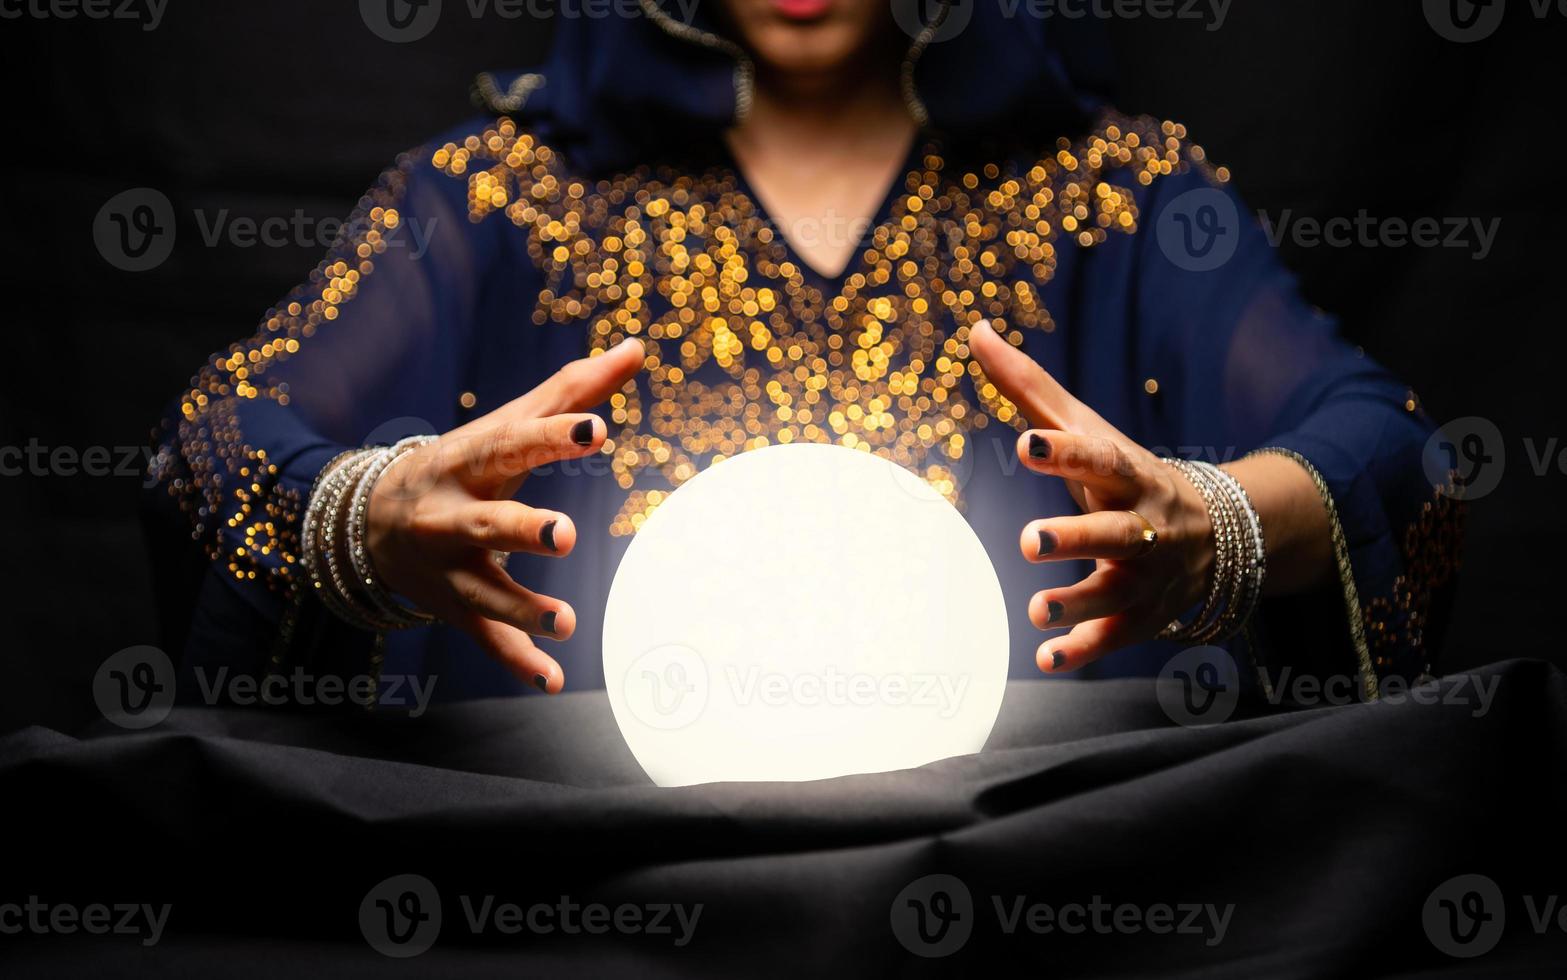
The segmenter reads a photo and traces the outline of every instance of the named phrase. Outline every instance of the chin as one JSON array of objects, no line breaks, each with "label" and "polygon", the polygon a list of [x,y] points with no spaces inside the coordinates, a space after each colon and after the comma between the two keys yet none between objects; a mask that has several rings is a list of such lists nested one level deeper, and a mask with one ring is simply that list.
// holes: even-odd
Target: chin
[{"label": "chin", "polygon": [[838,69],[857,55],[863,41],[862,32],[847,24],[778,22],[758,31],[753,38],[753,51],[758,60],[777,71],[789,74],[814,74]]}]

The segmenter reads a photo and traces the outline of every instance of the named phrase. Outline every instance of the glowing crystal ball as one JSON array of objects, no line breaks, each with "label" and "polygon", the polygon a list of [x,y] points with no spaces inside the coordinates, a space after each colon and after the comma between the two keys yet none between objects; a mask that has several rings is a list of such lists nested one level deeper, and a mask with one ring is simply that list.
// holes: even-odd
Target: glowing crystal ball
[{"label": "glowing crystal ball", "polygon": [[1008,668],[1008,625],[997,575],[977,537],[952,504],[907,469],[867,453],[837,446],[787,445],[746,452],[710,467],[674,492],[645,520],[622,559],[608,598],[602,647],[606,684],[615,718],[633,754],[655,783],[668,787],[715,781],[806,780],[914,767],[982,749],[999,711]]}]

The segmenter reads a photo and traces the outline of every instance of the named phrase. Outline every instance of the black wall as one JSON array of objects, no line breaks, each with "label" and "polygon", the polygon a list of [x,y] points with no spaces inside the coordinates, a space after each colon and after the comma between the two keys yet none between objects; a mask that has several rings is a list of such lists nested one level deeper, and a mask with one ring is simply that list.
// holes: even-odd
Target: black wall
[{"label": "black wall", "polygon": [[[455,0],[427,39],[399,46],[376,37],[349,0],[276,0],[249,4],[171,0],[154,31],[135,21],[20,17],[1,20],[7,145],[0,159],[0,272],[5,276],[0,446],[140,447],[163,407],[210,352],[251,331],[260,313],[313,267],[323,248],[297,235],[281,246],[207,245],[192,216],[340,218],[393,156],[470,114],[466,87],[477,70],[535,63],[548,40],[548,19],[474,18]],[[1283,246],[1313,302],[1342,316],[1350,335],[1408,379],[1439,422],[1478,414],[1497,424],[1508,461],[1500,487],[1472,506],[1464,575],[1442,666],[1447,670],[1517,656],[1561,657],[1555,634],[1566,478],[1556,466],[1537,476],[1529,456],[1563,433],[1556,335],[1564,328],[1556,266],[1563,217],[1554,183],[1566,160],[1558,148],[1567,14],[1514,0],[1496,34],[1473,45],[1450,42],[1431,27],[1418,0],[1235,0],[1224,20],[1117,19],[1108,25],[1123,68],[1122,108],[1184,120],[1215,160],[1231,167],[1248,202],[1272,216],[1501,219],[1495,250],[1482,262],[1467,248]],[[157,641],[155,614],[135,512],[140,476],[0,476],[5,653],[0,681],[0,726],[36,721],[69,728],[92,714],[88,682],[100,660],[124,646]],[[163,191],[180,215],[175,253],[153,272],[125,273],[107,264],[93,246],[93,217],[112,195],[141,185]]]}]

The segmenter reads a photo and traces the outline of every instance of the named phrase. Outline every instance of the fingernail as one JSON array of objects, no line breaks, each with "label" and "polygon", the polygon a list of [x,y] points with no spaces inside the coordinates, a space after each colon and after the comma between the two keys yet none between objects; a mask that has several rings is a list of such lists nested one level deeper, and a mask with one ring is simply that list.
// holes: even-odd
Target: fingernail
[{"label": "fingernail", "polygon": [[1052,669],[1053,671],[1062,669],[1066,661],[1064,654],[1057,652],[1051,653],[1052,661]]},{"label": "fingernail", "polygon": [[543,614],[540,618],[540,626],[543,632],[554,636],[556,630],[557,612],[551,611]]},{"label": "fingernail", "polygon": [[549,551],[553,552],[557,550],[555,538],[556,520],[550,520],[543,525],[540,532],[540,538],[542,543]]},{"label": "fingernail", "polygon": [[548,681],[544,674],[536,674],[534,678],[534,685],[541,691],[547,693]]},{"label": "fingernail", "polygon": [[[1054,623],[1060,620],[1064,614],[1064,605],[1058,601],[1049,601],[1047,604],[1047,624]],[[1056,658],[1061,658],[1061,654],[1057,653],[1053,655]],[[1056,664],[1059,665],[1059,659]]]},{"label": "fingernail", "polygon": [[1058,546],[1058,538],[1053,532],[1043,529],[1038,530],[1039,540],[1039,548],[1038,555],[1042,558],[1054,552]]},{"label": "fingernail", "polygon": [[580,446],[587,446],[593,442],[594,434],[593,420],[583,420],[573,426],[570,436],[573,442]]},{"label": "fingernail", "polygon": [[1042,436],[1036,433],[1031,433],[1029,439],[1029,457],[1036,460],[1045,460],[1049,458],[1051,453],[1050,443]]}]

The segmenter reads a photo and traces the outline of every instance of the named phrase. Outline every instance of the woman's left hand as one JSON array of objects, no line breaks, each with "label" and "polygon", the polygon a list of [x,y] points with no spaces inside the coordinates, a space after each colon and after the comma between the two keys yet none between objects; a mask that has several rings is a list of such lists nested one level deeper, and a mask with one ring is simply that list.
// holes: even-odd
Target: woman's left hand
[{"label": "woman's left hand", "polygon": [[[1022,529],[1020,544],[1024,557],[1034,562],[1095,558],[1096,571],[1074,585],[1036,592],[1029,605],[1029,618],[1039,629],[1071,628],[1069,633],[1046,640],[1035,655],[1040,669],[1051,673],[1075,669],[1119,648],[1150,639],[1206,595],[1214,563],[1213,532],[1206,505],[1194,486],[1174,469],[1118,431],[1058,383],[1028,355],[1007,343],[984,321],[971,329],[970,349],[992,383],[1036,428],[1021,434],[1016,453],[1028,471],[1063,478],[1083,514],[1033,520]],[[1158,534],[1150,548],[1143,518]]]}]

